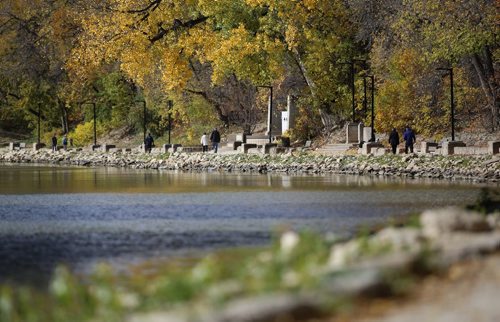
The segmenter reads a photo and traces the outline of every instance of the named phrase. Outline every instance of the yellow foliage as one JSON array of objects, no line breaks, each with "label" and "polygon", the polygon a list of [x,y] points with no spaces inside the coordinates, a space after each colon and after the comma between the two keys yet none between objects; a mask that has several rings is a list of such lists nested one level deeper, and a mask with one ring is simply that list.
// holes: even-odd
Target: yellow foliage
[{"label": "yellow foliage", "polygon": [[[167,91],[184,89],[192,78],[191,60],[210,63],[212,70],[212,82],[219,83],[231,75],[260,84],[268,83],[284,77],[287,49],[310,53],[311,59],[306,62],[311,69],[317,68],[321,87],[326,87],[328,80],[323,66],[329,62],[329,52],[334,51],[339,43],[340,35],[344,20],[341,1],[315,0],[300,1],[256,0],[192,0],[188,1],[174,0],[160,4],[154,10],[150,10],[146,19],[140,14],[129,13],[145,6],[143,2],[135,0],[109,0],[112,11],[88,9],[80,19],[83,31],[79,45],[74,51],[67,68],[82,80],[101,64],[119,62],[122,69],[127,75],[142,87],[146,87],[149,80],[160,80]],[[175,28],[176,24],[199,18],[207,16],[207,21],[188,28]],[[161,39],[151,44],[150,40],[160,29],[169,30]],[[250,11],[264,6],[270,13],[261,17]],[[335,31],[334,36],[326,36],[325,27]],[[285,41],[281,38],[280,34],[285,34]]]},{"label": "yellow foliage", "polygon": [[[437,103],[432,99],[430,86],[434,86],[429,80],[437,76],[437,72],[427,64],[424,57],[415,49],[406,48],[395,51],[390,59],[382,59],[377,56],[378,51],[374,50],[372,55],[373,61],[378,69],[378,74],[383,75],[385,79],[377,84],[377,92],[375,105],[376,115],[376,127],[379,132],[388,132],[394,127],[400,130],[406,125],[410,125],[420,134],[431,137],[438,133],[448,133],[450,128],[450,119],[451,115],[449,91],[449,77],[442,78],[441,93]],[[456,119],[471,101],[477,104],[480,94],[480,89],[469,86],[470,82],[466,79],[464,70],[455,67],[455,103]]]},{"label": "yellow foliage", "polygon": [[[73,144],[76,146],[82,146],[94,143],[93,142],[94,136],[94,121],[82,123],[77,126],[73,132],[69,133],[68,137],[73,139]],[[105,133],[104,128],[101,124],[98,123],[96,128],[97,136],[98,138]]]}]

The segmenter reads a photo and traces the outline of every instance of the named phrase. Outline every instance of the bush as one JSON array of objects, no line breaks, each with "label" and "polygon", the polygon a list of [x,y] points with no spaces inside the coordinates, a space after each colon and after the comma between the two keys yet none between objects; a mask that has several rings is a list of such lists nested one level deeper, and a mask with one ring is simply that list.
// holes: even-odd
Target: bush
[{"label": "bush", "polygon": [[[94,121],[84,123],[80,124],[76,127],[74,131],[69,133],[68,137],[73,139],[73,145],[78,146],[82,146],[94,143],[93,142],[94,136]],[[104,127],[102,124],[98,123],[96,128],[97,136],[102,136],[104,132]]]}]

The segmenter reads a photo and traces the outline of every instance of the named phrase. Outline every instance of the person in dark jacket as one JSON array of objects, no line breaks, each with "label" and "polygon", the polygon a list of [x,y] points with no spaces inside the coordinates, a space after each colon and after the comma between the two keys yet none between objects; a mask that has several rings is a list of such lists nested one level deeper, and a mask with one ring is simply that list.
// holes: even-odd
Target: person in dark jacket
[{"label": "person in dark jacket", "polygon": [[406,155],[408,152],[408,148],[410,151],[410,153],[413,153],[413,146],[416,141],[416,138],[414,133],[410,127],[408,126],[407,126],[404,133],[403,138],[405,142],[405,151]]},{"label": "person in dark jacket", "polygon": [[389,138],[389,142],[391,146],[393,155],[394,154],[396,154],[397,148],[400,142],[399,139],[399,135],[396,129],[397,128],[393,128],[390,134]]},{"label": "person in dark jacket", "polygon": [[218,128],[214,128],[210,136],[210,140],[212,143],[214,151],[214,153],[217,153],[218,149],[218,146],[220,142],[220,134],[217,129]]},{"label": "person in dark jacket", "polygon": [[149,132],[148,135],[145,140],[145,152],[150,153],[151,153],[152,148],[154,145],[154,140],[151,134]]},{"label": "person in dark jacket", "polygon": [[55,152],[57,151],[57,138],[55,134],[54,134],[52,138],[52,151]]},{"label": "person in dark jacket", "polygon": [[64,135],[63,139],[62,141],[64,150],[67,151],[68,141],[67,135]]}]

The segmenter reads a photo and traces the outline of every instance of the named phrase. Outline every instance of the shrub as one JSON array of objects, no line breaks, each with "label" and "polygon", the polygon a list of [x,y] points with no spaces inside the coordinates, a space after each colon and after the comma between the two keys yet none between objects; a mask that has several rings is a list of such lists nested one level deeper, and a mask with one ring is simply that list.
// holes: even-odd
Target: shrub
[{"label": "shrub", "polygon": [[[93,143],[94,135],[94,121],[84,123],[80,124],[76,127],[74,131],[69,133],[68,137],[73,139],[73,145],[77,146],[81,146],[86,145]],[[98,137],[104,134],[104,129],[103,124],[97,123],[96,131]]]}]

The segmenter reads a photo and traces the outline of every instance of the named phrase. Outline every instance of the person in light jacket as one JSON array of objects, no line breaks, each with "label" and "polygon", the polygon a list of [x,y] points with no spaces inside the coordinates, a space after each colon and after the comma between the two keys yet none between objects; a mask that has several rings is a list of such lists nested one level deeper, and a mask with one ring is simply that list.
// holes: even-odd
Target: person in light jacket
[{"label": "person in light jacket", "polygon": [[206,133],[203,133],[202,137],[201,138],[200,142],[202,146],[202,150],[203,152],[207,152],[208,150],[208,139]]}]

